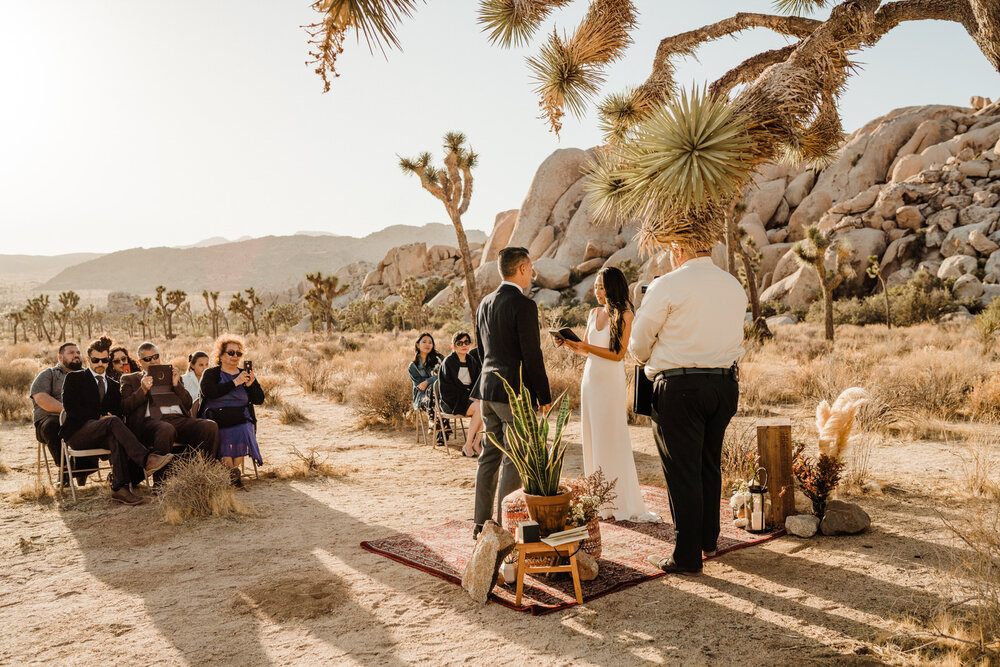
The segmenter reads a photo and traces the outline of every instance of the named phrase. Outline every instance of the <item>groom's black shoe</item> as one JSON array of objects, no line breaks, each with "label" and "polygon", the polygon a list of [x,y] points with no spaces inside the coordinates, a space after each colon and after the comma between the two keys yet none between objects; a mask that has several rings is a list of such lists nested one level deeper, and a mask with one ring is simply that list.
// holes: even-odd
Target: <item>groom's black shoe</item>
[{"label": "groom's black shoe", "polygon": [[474,541],[477,541],[478,537],[482,531],[483,527],[482,525],[476,525],[474,528],[473,532],[472,537]]},{"label": "groom's black shoe", "polygon": [[703,568],[699,567],[695,569],[684,568],[676,564],[671,557],[666,557],[655,555],[647,556],[647,562],[657,567],[666,573],[671,573],[687,575],[696,575],[701,574]]}]

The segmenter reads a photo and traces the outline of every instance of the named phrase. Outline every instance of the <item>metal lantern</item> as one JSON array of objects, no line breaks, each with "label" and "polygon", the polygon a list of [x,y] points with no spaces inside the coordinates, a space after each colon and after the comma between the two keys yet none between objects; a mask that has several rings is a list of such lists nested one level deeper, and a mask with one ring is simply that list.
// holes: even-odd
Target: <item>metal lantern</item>
[{"label": "metal lantern", "polygon": [[749,484],[749,492],[751,497],[747,514],[748,521],[746,531],[753,533],[762,533],[766,531],[766,519],[767,511],[765,506],[768,492],[767,481],[767,470],[761,466],[755,472]]}]

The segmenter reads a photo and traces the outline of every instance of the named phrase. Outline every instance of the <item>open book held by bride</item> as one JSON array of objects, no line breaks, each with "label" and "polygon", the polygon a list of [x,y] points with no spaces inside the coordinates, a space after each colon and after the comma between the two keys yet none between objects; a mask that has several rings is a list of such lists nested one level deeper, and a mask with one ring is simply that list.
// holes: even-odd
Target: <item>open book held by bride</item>
[{"label": "open book held by bride", "polygon": [[564,327],[560,329],[549,329],[549,333],[556,338],[564,341],[581,342],[581,340],[570,327]]}]

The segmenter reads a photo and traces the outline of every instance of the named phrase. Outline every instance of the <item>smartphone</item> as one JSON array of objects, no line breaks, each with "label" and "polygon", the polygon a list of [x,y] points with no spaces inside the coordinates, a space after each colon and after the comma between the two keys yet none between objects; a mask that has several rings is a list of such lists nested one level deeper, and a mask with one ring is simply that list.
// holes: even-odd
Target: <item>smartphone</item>
[{"label": "smartphone", "polygon": [[245,372],[250,373],[253,371],[253,362],[249,359],[244,362],[244,368]]}]

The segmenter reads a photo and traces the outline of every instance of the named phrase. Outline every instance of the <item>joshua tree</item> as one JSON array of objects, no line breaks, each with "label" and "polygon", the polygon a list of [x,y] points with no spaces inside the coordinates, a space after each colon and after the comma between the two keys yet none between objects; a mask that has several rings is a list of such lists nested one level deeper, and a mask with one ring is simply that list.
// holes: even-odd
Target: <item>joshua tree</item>
[{"label": "joshua tree", "polygon": [[67,325],[71,323],[74,311],[78,308],[80,301],[80,296],[71,290],[59,293],[58,300],[61,308],[55,315],[57,323],[59,324],[60,330],[59,336],[60,340],[65,340]]},{"label": "joshua tree", "polygon": [[222,315],[222,308],[218,305],[219,291],[215,291],[203,290],[202,295],[207,307],[211,321],[213,338],[217,338],[219,334],[219,320]]},{"label": "joshua tree", "polygon": [[466,143],[465,135],[458,132],[449,132],[442,138],[445,151],[444,168],[430,166],[431,154],[426,151],[416,158],[399,158],[399,165],[404,172],[417,175],[420,179],[422,187],[443,203],[455,230],[462,262],[466,285],[466,295],[473,323],[479,301],[479,297],[471,255],[461,218],[469,206],[473,188],[472,169],[477,166],[478,156]]},{"label": "joshua tree", "polygon": [[96,308],[92,303],[87,308],[81,311],[81,317],[86,327],[88,339],[92,337],[93,326],[96,318],[97,317]]},{"label": "joshua tree", "polygon": [[27,329],[25,325],[25,313],[23,309],[15,309],[7,313],[7,318],[11,320],[13,332],[13,343],[16,345],[18,341],[17,331],[19,326],[23,329],[25,343],[28,341]]},{"label": "joshua tree", "polygon": [[124,318],[124,322],[128,336],[131,338],[134,336],[135,326],[137,322],[137,317],[135,313],[127,313]]},{"label": "joshua tree", "polygon": [[[831,233],[825,233],[816,225],[812,225],[805,230],[807,238],[796,243],[793,248],[797,261],[804,266],[812,266],[817,274],[824,302],[825,322],[825,338],[830,341],[834,341],[833,298],[833,292],[845,279],[855,275],[850,263],[851,246],[845,242],[833,240]],[[833,269],[827,267],[826,255],[828,250],[832,250]]]},{"label": "joshua tree", "polygon": [[257,308],[263,303],[256,294],[254,286],[244,290],[246,297],[240,292],[234,293],[228,307],[228,310],[244,318],[251,329],[254,335],[258,335],[258,325],[256,317]]},{"label": "joshua tree", "polygon": [[351,285],[340,286],[338,277],[333,275],[323,276],[322,271],[305,275],[312,287],[307,291],[303,298],[313,317],[320,315],[323,319],[326,331],[329,335],[333,327],[333,303],[336,298],[346,293]]},{"label": "joshua tree", "polygon": [[180,309],[187,299],[187,295],[185,291],[179,289],[167,291],[165,287],[161,285],[156,287],[157,314],[161,317],[165,328],[165,334],[168,339],[174,338],[172,327],[172,322],[174,314]]},{"label": "joshua tree", "polygon": [[147,329],[149,322],[149,312],[152,305],[152,300],[149,296],[142,298],[136,298],[133,304],[139,312],[140,319],[139,323],[142,329],[142,337],[147,339]]},{"label": "joshua tree", "polygon": [[37,297],[28,299],[24,310],[25,316],[35,325],[36,333],[38,332],[46,338],[47,342],[51,343],[52,339],[50,334],[46,327],[45,321],[49,313],[50,303],[50,299],[48,295],[42,295]]},{"label": "joshua tree", "polygon": [[887,329],[891,330],[891,320],[890,301],[887,286],[881,271],[879,258],[875,255],[868,256],[868,265],[866,269],[866,276],[877,279],[881,287],[884,299],[884,303],[887,325]]},{"label": "joshua tree", "polygon": [[426,286],[411,276],[406,278],[399,291],[399,295],[402,299],[401,304],[403,312],[401,314],[405,322],[410,324],[411,327],[418,329],[422,327],[424,323],[424,301],[426,297]]}]

